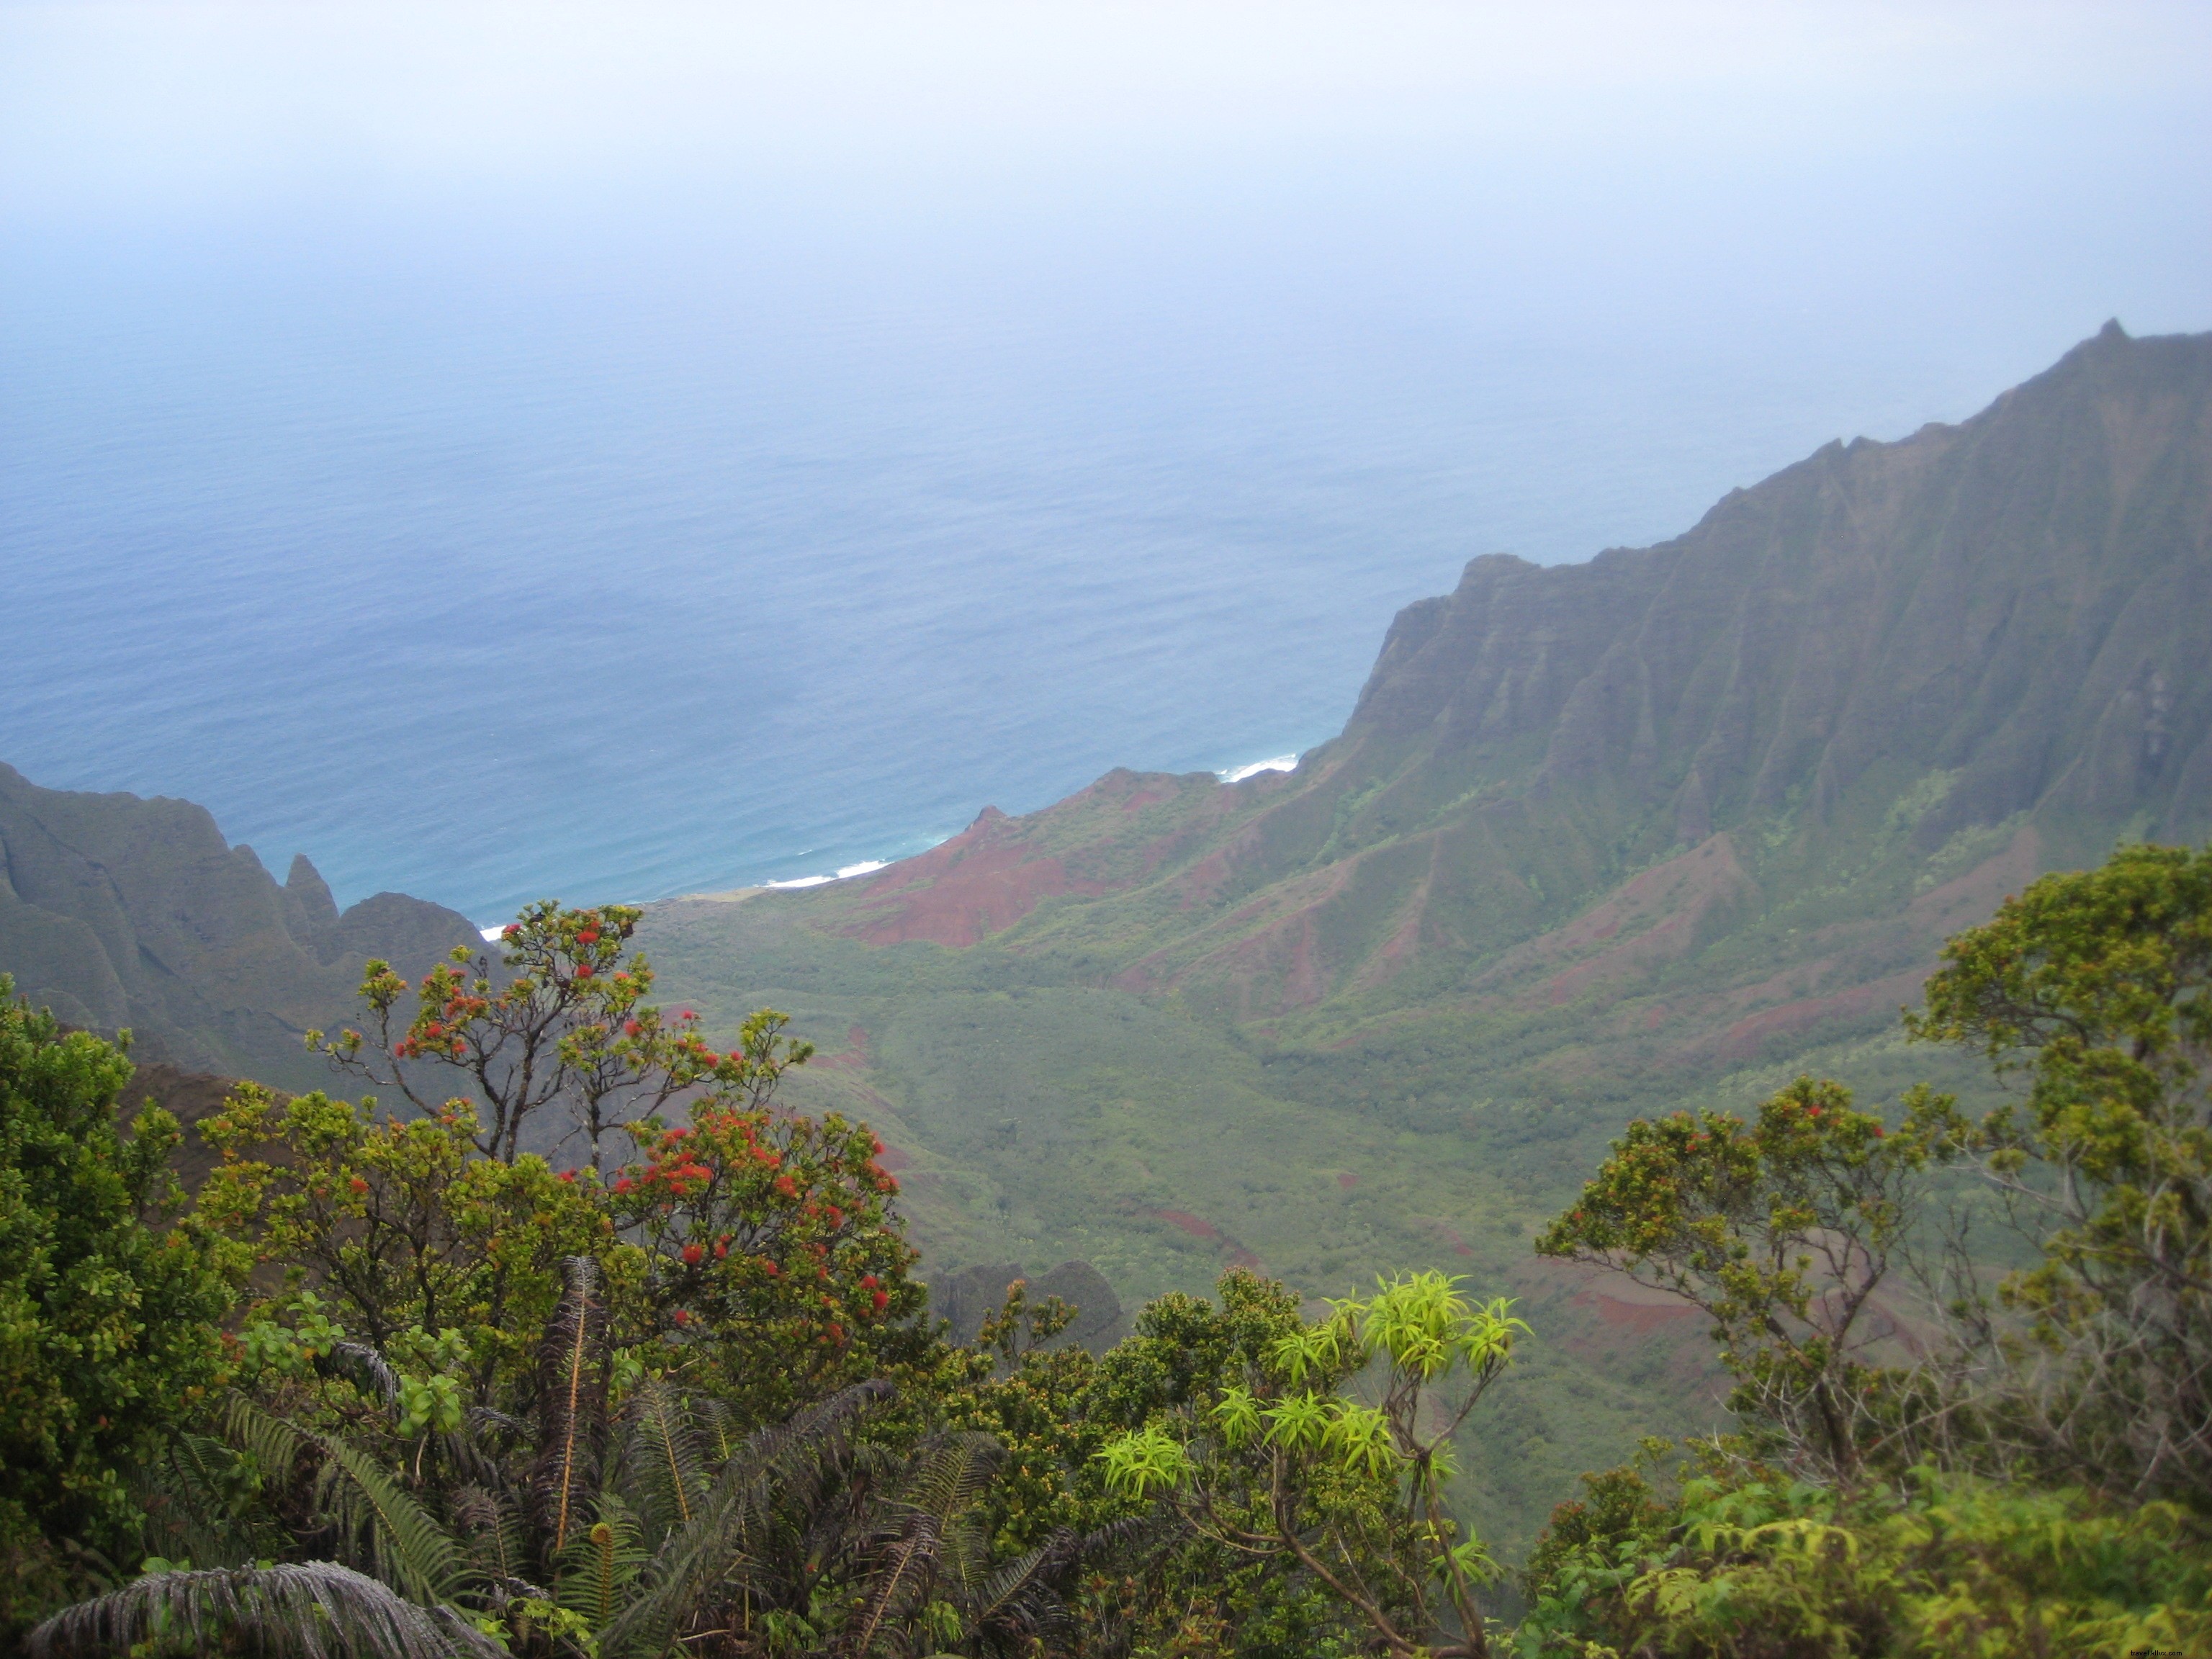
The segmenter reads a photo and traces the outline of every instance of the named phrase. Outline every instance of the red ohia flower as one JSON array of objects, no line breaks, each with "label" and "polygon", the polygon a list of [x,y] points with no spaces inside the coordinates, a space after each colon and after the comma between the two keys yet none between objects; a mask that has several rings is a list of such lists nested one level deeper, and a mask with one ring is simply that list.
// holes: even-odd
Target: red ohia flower
[{"label": "red ohia flower", "polygon": [[357,1194],[365,1194],[368,1189],[368,1182],[362,1177],[355,1176],[350,1181],[349,1184],[352,1191]]},{"label": "red ohia flower", "polygon": [[627,1022],[624,1026],[625,1036],[635,1038],[641,1034],[642,1028],[639,1021],[633,1019]]},{"label": "red ohia flower", "polygon": [[696,1243],[685,1244],[681,1253],[684,1262],[688,1266],[696,1266],[702,1261],[704,1253],[702,1246]]},{"label": "red ohia flower", "polygon": [[873,1291],[878,1288],[879,1281],[877,1276],[872,1273],[864,1274],[860,1281],[862,1288]]},{"label": "red ohia flower", "polygon": [[678,1308],[673,1311],[673,1319],[678,1326],[688,1325],[690,1319],[690,1315],[688,1310]]},{"label": "red ohia flower", "polygon": [[628,1192],[634,1184],[630,1177],[625,1176],[617,1178],[612,1189],[618,1194]]},{"label": "red ohia flower", "polygon": [[775,1184],[777,1192],[787,1197],[795,1197],[797,1189],[792,1176],[784,1175],[778,1177]]},{"label": "red ohia flower", "polygon": [[594,971],[592,965],[587,963],[576,964],[574,975],[577,979],[581,980],[592,978]]},{"label": "red ohia flower", "polygon": [[516,936],[521,931],[518,924],[511,923],[505,926],[501,930],[501,938],[506,939],[511,939]]},{"label": "red ohia flower", "polygon": [[588,927],[580,931],[576,936],[578,944],[588,946],[597,944],[601,935],[599,929],[595,927]]},{"label": "red ohia flower", "polygon": [[717,1242],[714,1247],[714,1254],[717,1260],[722,1260],[727,1256],[729,1245],[727,1238],[724,1238]]},{"label": "red ohia flower", "polygon": [[874,1292],[872,1299],[874,1310],[878,1313],[883,1312],[888,1305],[889,1298],[887,1292],[878,1290]]}]

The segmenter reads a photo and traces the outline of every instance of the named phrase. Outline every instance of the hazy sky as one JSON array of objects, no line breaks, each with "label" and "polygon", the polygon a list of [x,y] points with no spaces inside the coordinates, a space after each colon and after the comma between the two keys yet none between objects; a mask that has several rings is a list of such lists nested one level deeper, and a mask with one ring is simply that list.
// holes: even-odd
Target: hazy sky
[{"label": "hazy sky", "polygon": [[2212,57],[2212,5],[2073,3],[1561,4],[88,4],[0,7],[0,191],[8,207],[68,213],[194,207],[341,179],[363,187],[617,186],[637,178],[793,177],[856,172],[894,182],[942,172],[971,179],[1102,160],[1123,168],[1231,149],[1334,141],[1430,143],[1504,167],[1518,149],[1649,153],[1880,145],[1885,132],[1991,105],[2108,103],[2118,120],[2204,97]]}]

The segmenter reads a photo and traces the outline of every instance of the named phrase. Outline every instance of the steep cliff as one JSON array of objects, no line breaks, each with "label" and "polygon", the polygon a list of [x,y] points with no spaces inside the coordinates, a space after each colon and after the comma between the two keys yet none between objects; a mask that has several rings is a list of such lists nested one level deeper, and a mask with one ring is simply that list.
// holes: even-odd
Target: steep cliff
[{"label": "steep cliff", "polygon": [[302,1087],[328,1080],[322,1066],[302,1052],[301,1032],[335,1024],[349,1012],[362,962],[377,955],[417,975],[453,945],[477,942],[474,927],[454,911],[397,894],[380,894],[340,913],[327,886],[305,856],[295,857],[281,887],[247,847],[230,848],[206,809],[182,800],[46,790],[0,765],[0,971],[13,975],[18,991],[71,1023],[101,1030],[131,1028],[143,1060]]}]

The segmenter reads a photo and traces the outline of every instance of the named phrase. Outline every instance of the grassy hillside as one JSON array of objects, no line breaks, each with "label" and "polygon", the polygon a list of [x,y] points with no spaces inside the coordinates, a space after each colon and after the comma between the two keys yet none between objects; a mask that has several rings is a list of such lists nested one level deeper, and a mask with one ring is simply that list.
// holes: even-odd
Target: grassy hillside
[{"label": "grassy hillside", "polygon": [[1538,1336],[1522,1375],[1468,1447],[1468,1502],[1509,1547],[1524,1540],[1580,1470],[1620,1459],[1637,1436],[1711,1420],[1702,1331],[1679,1310],[1535,1263],[1528,1245],[1629,1119],[1689,1105],[1747,1105],[1802,1070],[1837,1075],[1879,1103],[1923,1078],[1972,1092],[1988,1086],[1969,1067],[1901,1044],[1896,1024],[1948,933],[1977,922],[2041,870],[2092,863],[2121,838],[2197,839],[2212,821],[2212,337],[2132,341],[2112,327],[1972,421],[1893,444],[1836,445],[1722,504],[1676,542],[1554,569],[1479,558],[1456,592],[1401,614],[1346,732],[1286,774],[1243,781],[1121,773],[1020,820],[990,811],[946,845],[860,882],[659,906],[642,934],[669,990],[725,1033],[752,1006],[781,1006],[825,1048],[803,1092],[876,1121],[896,1148],[921,1239],[933,1265],[1088,1257],[1128,1303],[1254,1261],[1310,1297],[1346,1293],[1384,1268],[1440,1266],[1523,1297]]}]

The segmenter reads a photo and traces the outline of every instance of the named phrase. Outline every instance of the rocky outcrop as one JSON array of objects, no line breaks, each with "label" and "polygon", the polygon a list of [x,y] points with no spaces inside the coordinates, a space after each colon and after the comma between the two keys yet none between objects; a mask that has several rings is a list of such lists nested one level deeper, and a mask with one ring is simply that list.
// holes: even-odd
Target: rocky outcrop
[{"label": "rocky outcrop", "polygon": [[321,877],[304,856],[295,857],[281,887],[248,847],[230,847],[206,809],[182,800],[46,790],[0,765],[0,971],[13,976],[17,992],[72,1024],[102,1031],[131,1029],[141,1060],[305,1088],[327,1080],[323,1068],[302,1052],[301,1033],[347,1018],[362,961],[374,955],[416,976],[457,944],[478,944],[475,928],[455,911],[397,894],[381,894],[340,912]]}]

